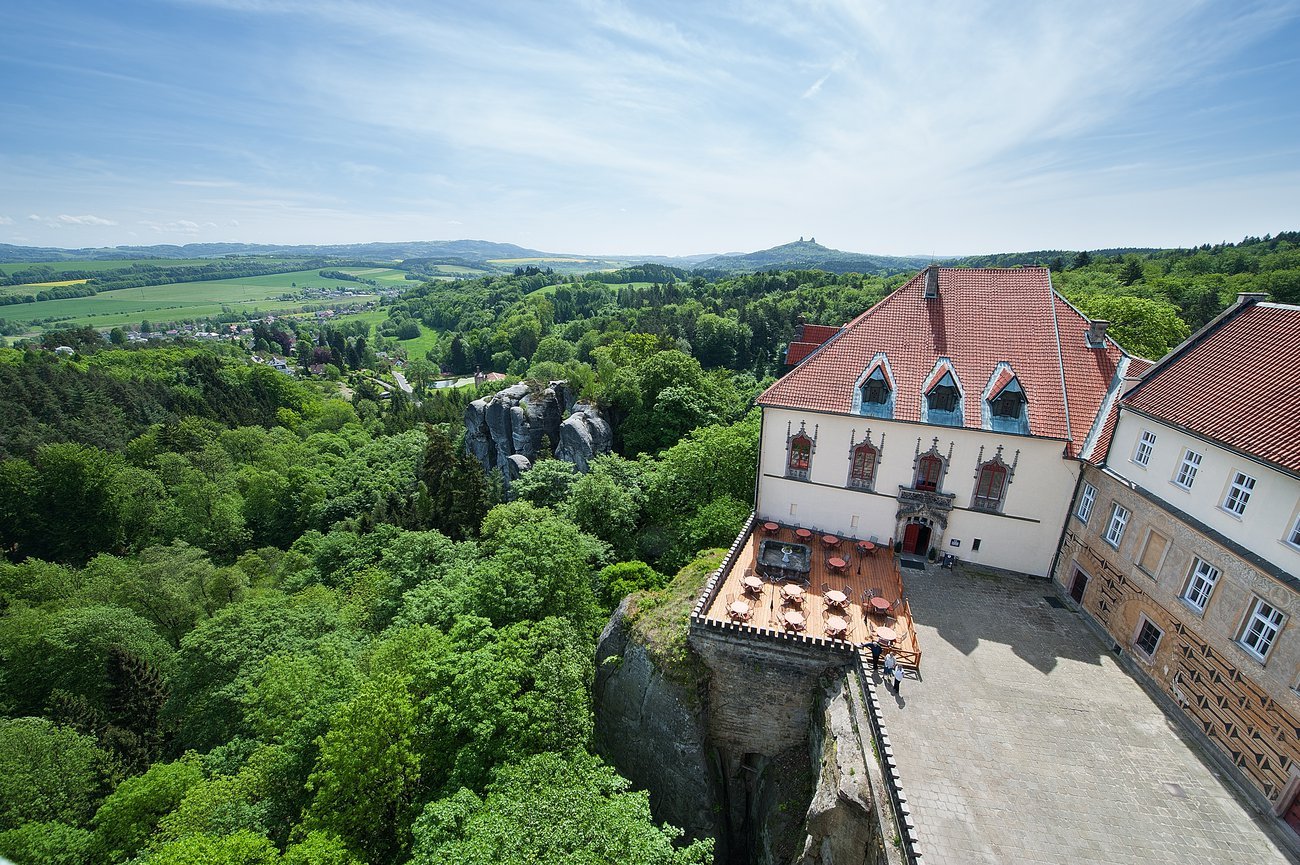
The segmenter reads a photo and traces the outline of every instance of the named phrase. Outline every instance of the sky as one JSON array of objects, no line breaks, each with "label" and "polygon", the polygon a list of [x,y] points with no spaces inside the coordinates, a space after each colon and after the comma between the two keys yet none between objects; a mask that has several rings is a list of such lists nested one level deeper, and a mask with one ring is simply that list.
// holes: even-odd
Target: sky
[{"label": "sky", "polygon": [[486,239],[558,253],[684,255],[761,249],[803,237],[856,253],[929,255],[1125,246],[1188,246],[1300,228],[1300,0],[1209,2],[1013,2],[866,0],[716,2],[239,0],[44,0],[0,4],[0,243],[72,247],[201,242],[300,243]]}]

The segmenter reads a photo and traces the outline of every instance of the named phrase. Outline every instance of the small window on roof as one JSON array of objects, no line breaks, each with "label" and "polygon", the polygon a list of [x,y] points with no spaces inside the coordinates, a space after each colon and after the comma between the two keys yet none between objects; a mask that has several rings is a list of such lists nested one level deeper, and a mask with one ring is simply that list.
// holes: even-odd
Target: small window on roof
[{"label": "small window on roof", "polygon": [[951,412],[956,411],[961,394],[955,383],[951,372],[947,372],[939,382],[933,386],[926,395],[929,409],[933,411],[940,411]]},{"label": "small window on roof", "polygon": [[1025,402],[1025,397],[1017,381],[1013,380],[990,402],[992,416],[1019,419],[1022,415]]},{"label": "small window on roof", "polygon": [[872,404],[883,405],[888,400],[890,389],[882,368],[878,366],[861,385],[862,404]]}]

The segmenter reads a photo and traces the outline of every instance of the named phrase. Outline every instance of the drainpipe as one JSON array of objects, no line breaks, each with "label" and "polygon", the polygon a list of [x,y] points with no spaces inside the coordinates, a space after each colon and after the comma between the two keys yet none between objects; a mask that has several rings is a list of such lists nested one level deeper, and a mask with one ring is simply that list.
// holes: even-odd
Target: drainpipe
[{"label": "drainpipe", "polygon": [[1078,460],[1080,470],[1065,518],[1063,523],[1047,578],[1052,582],[1061,554],[1068,525],[1076,510],[1078,497],[1081,490],[1086,464],[1084,460]]}]

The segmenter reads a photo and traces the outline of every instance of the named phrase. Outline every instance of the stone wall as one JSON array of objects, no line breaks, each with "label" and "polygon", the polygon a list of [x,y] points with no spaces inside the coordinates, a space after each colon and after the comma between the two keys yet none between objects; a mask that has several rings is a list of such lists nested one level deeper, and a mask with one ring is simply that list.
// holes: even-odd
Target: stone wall
[{"label": "stone wall", "polygon": [[586,471],[592,458],[609,452],[612,442],[612,428],[597,406],[579,401],[565,382],[551,382],[544,388],[522,382],[474,401],[465,410],[466,447],[487,471],[500,470],[507,484],[529,469],[547,447],[558,458],[571,462],[581,471]]}]

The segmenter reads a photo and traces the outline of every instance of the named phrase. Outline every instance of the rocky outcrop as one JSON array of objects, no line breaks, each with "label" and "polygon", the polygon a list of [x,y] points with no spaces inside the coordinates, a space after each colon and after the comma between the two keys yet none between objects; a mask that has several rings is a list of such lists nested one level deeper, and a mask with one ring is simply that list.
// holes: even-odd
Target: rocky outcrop
[{"label": "rocky outcrop", "polygon": [[684,829],[690,838],[717,837],[719,833],[706,737],[698,713],[698,695],[668,677],[655,666],[644,646],[631,639],[626,620],[627,598],[601,633],[596,656],[596,721],[594,745],[637,788],[651,791],[651,805],[656,822],[667,822]]},{"label": "rocky outcrop", "polygon": [[558,458],[571,462],[581,471],[586,471],[593,457],[610,452],[613,431],[599,409],[588,403],[575,403],[576,398],[565,382],[552,382],[543,389],[521,382],[490,396],[473,401],[465,410],[466,448],[486,470],[500,469],[508,482],[530,467],[548,447]]},{"label": "rocky outcrop", "polygon": [[626,599],[601,635],[597,649],[595,749],[638,788],[648,790],[655,820],[683,827],[690,838],[713,837],[718,865],[884,865],[892,859],[884,843],[873,798],[870,738],[853,663],[784,641],[774,642],[727,630],[712,636],[693,632],[683,670],[661,670],[628,622]]},{"label": "rocky outcrop", "polygon": [[873,810],[873,796],[867,760],[874,758],[865,751],[863,737],[871,734],[859,725],[860,714],[854,700],[862,695],[854,688],[851,676],[830,681],[820,700],[820,723],[814,725],[811,732],[810,751],[818,781],[806,814],[806,837],[799,865],[874,865],[888,861],[879,819]]},{"label": "rocky outcrop", "polygon": [[560,446],[555,450],[556,457],[573,463],[578,470],[584,472],[588,470],[590,462],[594,457],[610,452],[613,436],[612,429],[608,421],[596,406],[583,402],[575,405],[570,414],[559,426]]}]

